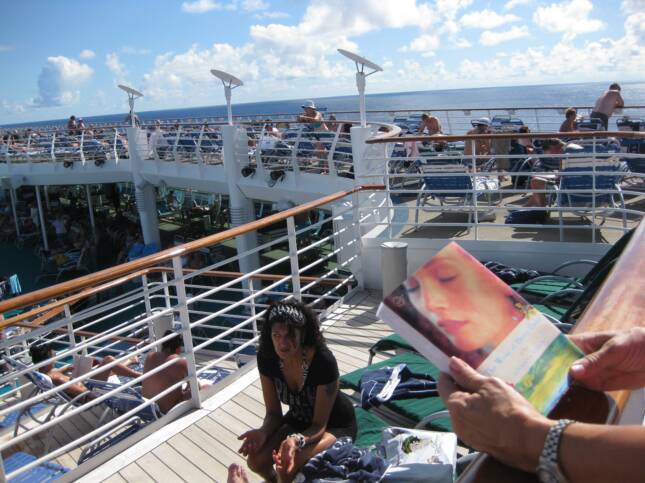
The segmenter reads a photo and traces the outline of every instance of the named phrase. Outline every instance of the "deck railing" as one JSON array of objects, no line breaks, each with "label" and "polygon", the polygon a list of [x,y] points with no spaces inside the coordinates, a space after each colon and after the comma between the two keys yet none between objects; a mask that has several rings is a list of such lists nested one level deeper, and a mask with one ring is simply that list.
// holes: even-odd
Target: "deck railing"
[{"label": "deck railing", "polygon": [[[569,143],[563,154],[493,154],[477,155],[476,144],[482,140],[495,144],[527,139],[541,141],[555,137],[554,133],[513,134],[509,133],[457,136],[391,138],[378,140],[367,140],[368,144],[393,144],[391,158],[370,157],[363,162],[385,165],[384,172],[372,175],[375,182],[385,180],[387,195],[392,202],[375,224],[388,227],[390,238],[418,231],[430,237],[473,235],[475,240],[485,237],[497,239],[491,229],[544,230],[557,233],[557,240],[563,241],[567,233],[587,231],[591,242],[600,242],[599,229],[609,232],[624,232],[636,225],[643,215],[641,202],[645,179],[644,154],[624,152],[619,140],[645,142],[645,132],[575,132],[565,134]],[[526,207],[526,195],[542,194],[544,203]],[[531,179],[544,180],[544,189],[531,187]],[[470,144],[472,154],[464,155],[463,143]],[[561,167],[548,170],[544,167],[551,165]],[[504,217],[515,212],[505,221]]]},{"label": "deck railing", "polygon": [[[191,401],[176,406],[164,418],[165,423],[201,405],[200,379],[213,376],[213,369],[223,375],[237,370],[237,365],[253,355],[258,339],[258,324],[270,300],[297,298],[303,300],[322,313],[360,287],[360,237],[358,211],[358,193],[383,187],[367,186],[335,194],[236,228],[0,303],[0,313],[21,308],[24,312],[0,323],[3,329],[13,329],[9,337],[0,342],[0,352],[8,358],[7,371],[0,379],[6,386],[0,418],[51,400],[74,384],[85,383],[103,371],[159,348],[169,337],[160,332],[160,327],[174,326],[182,338],[188,367],[187,376],[164,391],[82,434],[59,443],[58,447],[42,449],[35,461],[4,477],[12,478],[38,465],[92,444],[107,434],[119,431],[143,410],[186,382],[191,389]],[[0,444],[0,452],[6,456],[28,442],[41,441],[75,417],[139,384],[147,378],[177,362],[176,358],[89,401],[70,403],[65,410],[43,424],[30,426],[12,438],[5,437]],[[33,387],[23,376],[51,364],[68,365],[73,355],[114,356],[113,361],[51,389],[27,395]],[[277,224],[281,232],[277,238],[216,263],[202,264],[195,269],[185,269],[183,257]],[[28,348],[31,343],[44,340],[52,342],[57,351],[55,356],[38,364],[29,364]],[[295,218],[311,210],[339,202],[334,209],[334,218],[326,217],[312,224],[298,226]],[[271,259],[246,273],[231,273],[225,269],[245,257],[257,257],[272,251]],[[96,456],[80,473],[96,465],[104,456]],[[212,392],[230,383],[232,378],[225,377]],[[26,368],[12,364],[16,360],[26,363]],[[151,431],[161,423],[153,423],[146,430]],[[145,436],[147,431],[138,431],[136,438]]]}]

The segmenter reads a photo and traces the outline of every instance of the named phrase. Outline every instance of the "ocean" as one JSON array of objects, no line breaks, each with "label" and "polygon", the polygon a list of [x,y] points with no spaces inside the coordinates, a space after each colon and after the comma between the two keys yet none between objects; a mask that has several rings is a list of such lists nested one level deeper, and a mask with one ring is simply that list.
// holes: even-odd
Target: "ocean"
[{"label": "ocean", "polygon": [[[366,99],[367,110],[398,110],[417,109],[422,112],[450,108],[469,109],[539,107],[573,107],[593,105],[598,96],[606,89],[609,83],[605,82],[590,83],[524,86],[495,87],[441,90],[378,94],[367,94]],[[184,119],[200,119],[226,116],[226,105],[220,105],[137,112],[142,121]],[[304,99],[297,99],[237,104],[233,103],[233,112],[235,116],[290,114],[300,113]],[[337,97],[313,98],[317,105],[325,108],[327,113],[342,111],[358,111],[358,95]],[[633,106],[645,106],[645,82],[629,82],[621,84],[622,92],[626,105]],[[116,114],[84,117],[85,123],[117,123],[123,121],[126,112]],[[7,125],[3,127],[38,126],[65,124],[68,119],[58,119],[45,121]],[[375,121],[387,120],[375,113],[367,116]]]}]

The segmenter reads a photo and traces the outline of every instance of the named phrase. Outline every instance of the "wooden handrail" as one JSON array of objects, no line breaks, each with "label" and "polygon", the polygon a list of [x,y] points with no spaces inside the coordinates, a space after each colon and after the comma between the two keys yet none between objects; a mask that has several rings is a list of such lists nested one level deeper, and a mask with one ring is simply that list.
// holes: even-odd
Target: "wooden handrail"
[{"label": "wooden handrail", "polygon": [[[198,275],[203,276],[229,278],[238,278],[246,274],[240,272],[222,271],[206,271]],[[335,285],[344,281],[343,279],[329,278],[323,279],[319,277],[305,276],[302,275],[299,277],[301,281],[310,282],[319,281],[323,285]],[[275,281],[283,279],[287,275],[275,274],[256,274],[248,277],[255,280]],[[149,270],[153,273],[158,272],[164,272],[171,273],[175,271],[168,267],[154,267]],[[183,273],[192,273],[198,271],[198,269],[183,269]]]},{"label": "wooden handrail", "polygon": [[[428,141],[433,142],[444,142],[465,140],[525,139],[523,138],[540,139],[561,138],[565,137],[569,139],[592,138],[601,138],[614,137],[628,139],[645,139],[645,132],[625,131],[575,131],[577,132],[518,133],[502,133],[450,135],[420,136],[409,136],[396,138],[396,142]],[[375,137],[366,141],[367,144],[374,144],[392,142],[392,139],[384,139],[380,137]]]},{"label": "wooden handrail", "polygon": [[33,305],[41,301],[46,300],[83,289],[85,287],[92,286],[141,270],[170,261],[174,256],[181,256],[222,242],[285,220],[290,217],[299,215],[324,205],[334,202],[352,194],[364,191],[372,191],[385,189],[384,185],[374,184],[368,184],[344,191],[340,191],[249,223],[167,249],[154,254],[96,272],[59,284],[32,292],[0,303],[0,314],[12,310]]},{"label": "wooden handrail", "polygon": [[[130,280],[137,278],[147,273],[149,270],[140,270],[98,286],[89,288],[67,297],[50,303],[44,306],[37,307],[29,311],[15,316],[5,320],[0,321],[0,329],[8,326],[18,325],[25,320],[47,311],[60,308],[64,311],[64,305],[68,304],[72,304],[99,292],[112,288]],[[25,326],[29,328],[35,321]]]},{"label": "wooden handrail", "polygon": [[[645,259],[643,251],[645,244],[645,221],[641,221],[636,231],[617,262],[573,329],[573,333],[593,332],[609,330],[622,330],[637,326],[645,326],[645,297],[642,288],[645,284]],[[626,404],[630,391],[615,391],[604,394],[576,387],[561,402],[550,416],[555,419],[566,418],[593,423],[615,423]],[[459,483],[508,482],[537,482],[536,476],[510,468],[486,455],[480,455],[459,479]]]},{"label": "wooden handrail", "polygon": [[27,323],[23,322],[19,322],[10,324],[9,325],[25,328],[37,328],[41,326],[46,322],[50,320],[64,311],[64,307],[56,307],[58,308],[49,309],[49,311],[32,321]]}]

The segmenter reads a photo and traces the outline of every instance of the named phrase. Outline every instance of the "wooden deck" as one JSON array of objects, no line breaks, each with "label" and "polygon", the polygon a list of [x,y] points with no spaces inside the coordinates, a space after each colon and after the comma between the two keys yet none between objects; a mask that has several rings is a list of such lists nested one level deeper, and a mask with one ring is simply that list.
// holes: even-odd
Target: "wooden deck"
[{"label": "wooden deck", "polygon": [[[228,388],[203,403],[203,408],[192,412],[171,423],[78,480],[86,483],[101,481],[113,483],[126,481],[139,482],[196,482],[207,481],[226,482],[228,464],[245,462],[237,452],[240,442],[236,439],[239,434],[261,425],[264,414],[264,406],[257,369],[253,369]],[[362,291],[338,307],[323,323],[327,342],[337,359],[341,375],[367,365],[369,346],[378,339],[391,333],[389,327],[376,319],[374,314],[381,298]],[[255,475],[250,475],[253,482],[260,481]]]}]

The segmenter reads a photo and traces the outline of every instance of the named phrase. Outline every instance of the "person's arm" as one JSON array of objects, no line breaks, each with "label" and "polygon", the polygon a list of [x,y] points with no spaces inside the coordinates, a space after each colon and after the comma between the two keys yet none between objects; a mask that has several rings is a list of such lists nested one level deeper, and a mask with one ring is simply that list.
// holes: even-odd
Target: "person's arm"
[{"label": "person's arm", "polygon": [[[509,385],[497,378],[483,376],[459,359],[452,358],[450,362],[451,377],[442,373],[439,383],[439,391],[450,413],[454,430],[465,444],[480,451],[485,452],[508,465],[530,472],[536,471],[548,430],[556,421],[550,420],[538,413],[529,402]],[[612,426],[575,423],[567,427],[562,436],[559,457],[560,467],[570,482],[641,481],[645,472],[645,426]]]},{"label": "person's arm", "polygon": [[616,96],[616,102],[615,107],[618,108],[623,108],[624,106],[624,101],[619,91]]},{"label": "person's arm", "polygon": [[260,375],[263,397],[265,404],[265,417],[261,429],[269,435],[279,428],[282,422],[282,409],[273,380],[266,376]]}]

